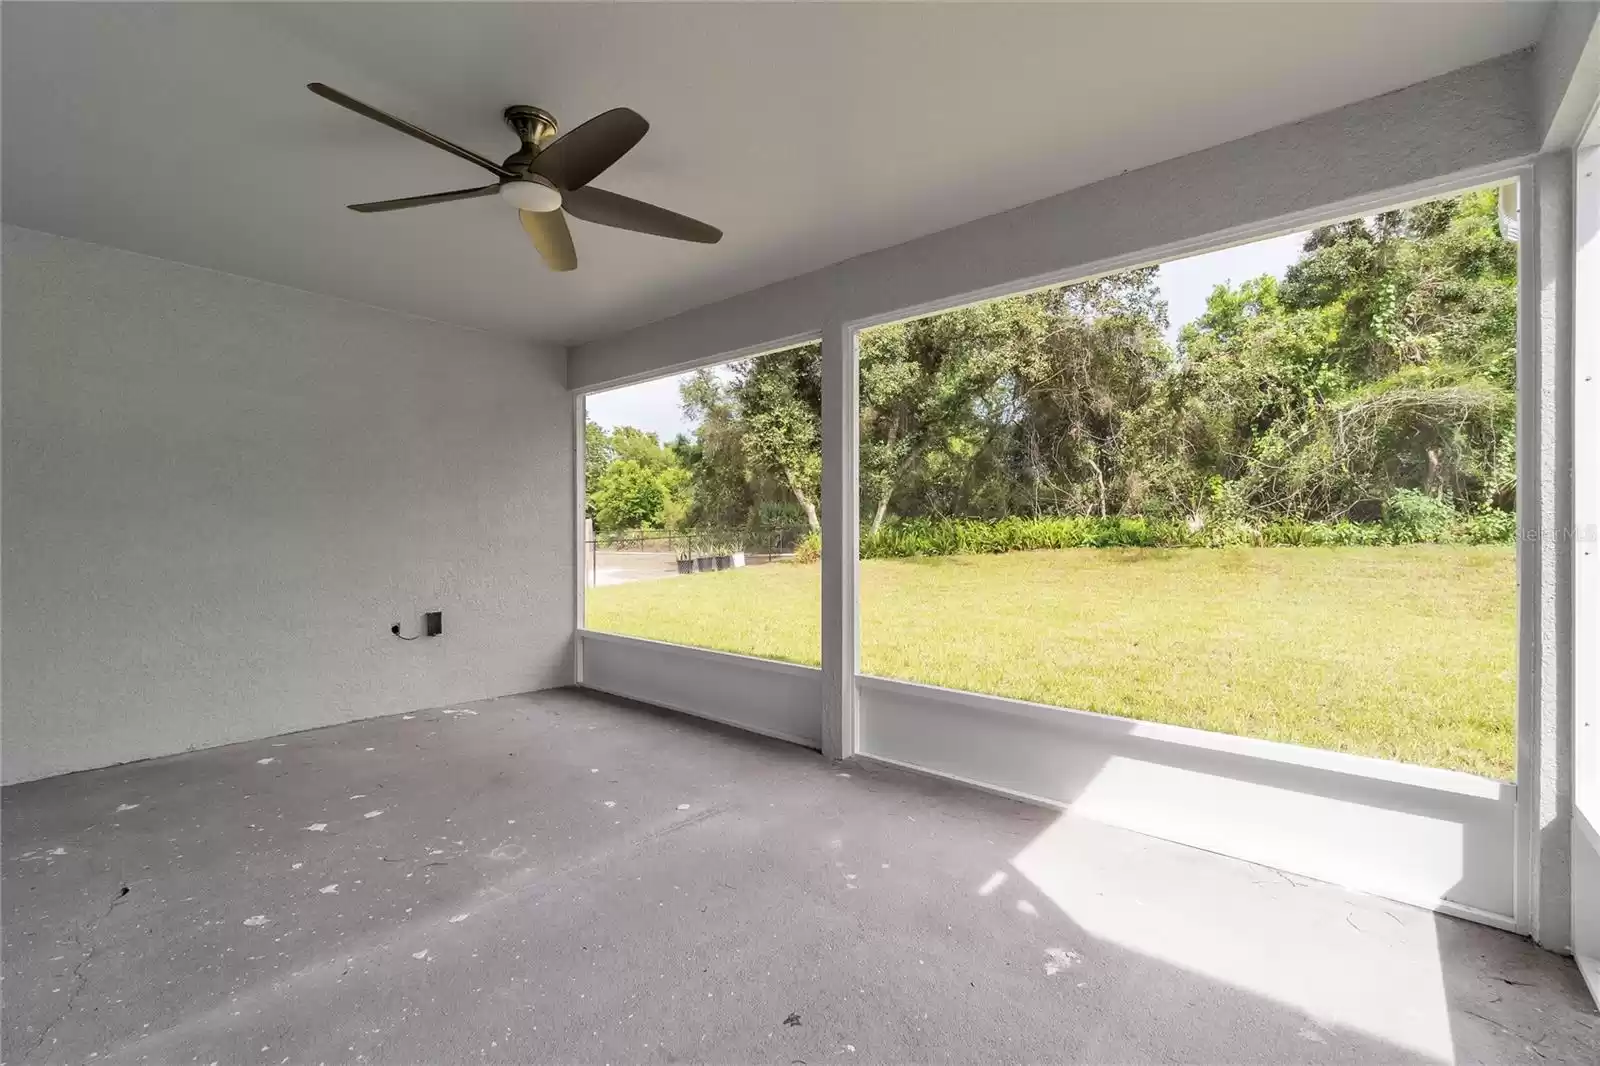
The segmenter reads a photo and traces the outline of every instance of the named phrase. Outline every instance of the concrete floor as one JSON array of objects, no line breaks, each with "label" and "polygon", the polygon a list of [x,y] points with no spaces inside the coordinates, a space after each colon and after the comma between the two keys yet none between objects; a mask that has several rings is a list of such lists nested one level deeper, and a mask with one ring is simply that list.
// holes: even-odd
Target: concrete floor
[{"label": "concrete floor", "polygon": [[883,767],[832,765],[805,750],[594,695],[554,692],[392,717],[15,786],[3,791],[5,1062],[865,1062],[869,1061],[1600,1062],[1600,1026],[1570,963],[1506,934]]}]

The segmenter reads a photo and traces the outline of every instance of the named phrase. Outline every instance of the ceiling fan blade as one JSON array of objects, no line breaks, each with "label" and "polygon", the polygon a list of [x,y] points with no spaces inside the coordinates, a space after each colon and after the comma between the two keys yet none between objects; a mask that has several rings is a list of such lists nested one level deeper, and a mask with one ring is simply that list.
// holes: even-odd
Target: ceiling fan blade
[{"label": "ceiling fan blade", "polygon": [[555,140],[534,159],[531,171],[547,178],[564,191],[582,188],[612,165],[640,141],[649,129],[649,124],[642,116],[628,108],[616,108],[596,116]]},{"label": "ceiling fan blade", "polygon": [[308,83],[307,88],[317,95],[332,102],[482,167],[502,177],[509,178],[516,176],[507,169],[491,160],[406,121],[372,107],[320,82]]},{"label": "ceiling fan blade", "polygon": [[600,189],[587,187],[567,191],[563,196],[563,207],[575,217],[598,224],[686,241],[710,244],[718,243],[724,234],[716,227],[654,205]]},{"label": "ceiling fan blade", "polygon": [[499,184],[491,184],[487,186],[381,201],[348,205],[351,210],[363,213],[383,212],[493,195],[499,191]]},{"label": "ceiling fan blade", "polygon": [[536,212],[518,211],[521,223],[539,253],[552,271],[570,271],[576,269],[577,261],[574,245],[562,211]]}]

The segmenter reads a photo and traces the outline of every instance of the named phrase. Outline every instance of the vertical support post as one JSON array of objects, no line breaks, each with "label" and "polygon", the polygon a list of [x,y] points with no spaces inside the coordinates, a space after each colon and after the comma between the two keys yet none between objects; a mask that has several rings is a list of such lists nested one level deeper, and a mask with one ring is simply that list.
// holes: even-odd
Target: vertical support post
[{"label": "vertical support post", "polygon": [[586,439],[586,411],[585,396],[575,391],[572,396],[573,432],[573,492],[572,496],[573,516],[573,558],[574,562],[572,647],[573,667],[572,683],[580,686],[583,682],[582,640],[579,631],[584,627],[588,559],[586,530],[587,522],[585,499]]},{"label": "vertical support post", "polygon": [[1584,861],[1586,856],[1600,856],[1600,664],[1593,651],[1600,646],[1600,472],[1600,302],[1592,295],[1600,292],[1600,120],[1596,122],[1586,144],[1577,149],[1574,187],[1575,247],[1574,397],[1572,402],[1574,471],[1574,666],[1573,689],[1574,730],[1573,785],[1572,947],[1594,998],[1600,1004],[1600,863]]},{"label": "vertical support post", "polygon": [[1573,773],[1573,383],[1573,159],[1569,152],[1542,155],[1525,175],[1521,201],[1519,364],[1517,405],[1519,637],[1516,917],[1520,929],[1551,950],[1568,950],[1571,930],[1570,834]]},{"label": "vertical support post", "polygon": [[821,336],[822,444],[823,469],[820,516],[822,528],[821,653],[823,682],[822,721],[823,754],[832,759],[852,758],[857,748],[858,600],[857,596],[859,504],[858,481],[858,373],[854,331],[840,322],[827,323]]}]

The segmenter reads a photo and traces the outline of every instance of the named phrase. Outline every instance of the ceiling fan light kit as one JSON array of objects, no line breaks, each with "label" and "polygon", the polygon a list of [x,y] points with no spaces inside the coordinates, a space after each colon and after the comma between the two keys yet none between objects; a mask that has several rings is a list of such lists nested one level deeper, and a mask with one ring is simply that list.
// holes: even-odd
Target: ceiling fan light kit
[{"label": "ceiling fan light kit", "polygon": [[499,194],[503,200],[520,210],[541,213],[558,210],[562,204],[561,192],[546,179],[534,178],[530,180],[507,181],[499,186]]},{"label": "ceiling fan light kit", "polygon": [[597,224],[691,242],[712,244],[721,240],[721,231],[705,223],[647,203],[590,186],[590,182],[634,147],[649,129],[648,122],[628,107],[604,112],[558,139],[558,125],[552,114],[526,104],[506,108],[504,118],[523,144],[500,164],[316,81],[307,86],[314,94],[488,170],[499,179],[491,185],[349,206],[359,213],[378,213],[497,194],[518,211],[520,222],[547,266],[560,272],[576,269],[577,260],[565,214]]}]

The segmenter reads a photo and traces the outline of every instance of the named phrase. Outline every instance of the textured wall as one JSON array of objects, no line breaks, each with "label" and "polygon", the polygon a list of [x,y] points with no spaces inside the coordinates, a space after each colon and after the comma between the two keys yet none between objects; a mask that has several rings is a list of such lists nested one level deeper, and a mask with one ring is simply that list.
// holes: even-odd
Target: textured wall
[{"label": "textured wall", "polygon": [[[572,411],[564,383],[564,353],[263,283],[9,227],[4,232],[3,776],[9,782],[364,717],[551,686],[569,680],[572,632]],[[445,611],[444,637],[403,643],[388,632],[397,620],[409,635],[432,607]]]},{"label": "textured wall", "polygon": [[1584,124],[1590,117],[1600,85],[1600,4],[1587,0],[1566,0],[1551,5],[1538,46],[1533,88],[1543,146],[1547,151],[1571,147],[1581,136]]},{"label": "textured wall", "polygon": [[1570,846],[1573,775],[1573,408],[1573,159],[1570,151],[1541,156],[1523,200],[1523,234],[1534,233],[1532,275],[1522,287],[1522,338],[1519,365],[1518,503],[1524,535],[1519,545],[1520,719],[1518,782],[1529,845],[1527,890],[1532,936],[1546,947],[1565,951],[1570,945],[1571,891]]}]

